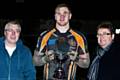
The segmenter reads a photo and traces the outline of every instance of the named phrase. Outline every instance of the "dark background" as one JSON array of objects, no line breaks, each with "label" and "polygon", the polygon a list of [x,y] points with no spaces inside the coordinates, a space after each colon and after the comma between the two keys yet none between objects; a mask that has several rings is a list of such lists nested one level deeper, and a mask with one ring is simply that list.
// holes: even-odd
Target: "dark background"
[{"label": "dark background", "polygon": [[[5,0],[0,2],[1,6],[0,4],[0,36],[2,36],[5,23],[10,20],[17,19],[20,21],[22,28],[21,39],[23,40],[24,44],[28,46],[31,50],[33,54],[37,41],[37,37],[38,37],[40,33],[49,28],[53,25],[54,17],[54,10],[57,4],[62,3],[66,3],[70,5],[72,9],[73,17],[72,15],[71,26],[72,28],[80,31],[86,36],[88,43],[90,54],[92,54],[92,50],[95,48],[96,42],[96,28],[99,23],[103,21],[111,21],[113,24],[115,29],[120,28],[120,20],[119,7],[120,7],[118,2],[114,0],[115,1],[111,1],[103,0],[105,1],[99,0],[77,0],[27,0]],[[84,78],[86,75],[87,69],[85,69],[77,68],[77,80],[84,80]],[[43,67],[36,67],[37,73],[37,80],[42,80],[42,75]],[[116,34],[116,41],[119,41],[120,39],[120,35],[118,34]]]}]

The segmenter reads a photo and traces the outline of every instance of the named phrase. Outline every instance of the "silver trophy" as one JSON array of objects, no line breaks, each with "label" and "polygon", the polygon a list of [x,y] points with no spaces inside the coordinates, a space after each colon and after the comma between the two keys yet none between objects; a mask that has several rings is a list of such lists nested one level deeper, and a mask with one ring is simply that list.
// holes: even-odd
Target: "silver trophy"
[{"label": "silver trophy", "polygon": [[67,41],[64,37],[60,37],[56,42],[56,49],[55,54],[56,52],[55,57],[56,55],[55,60],[57,63],[58,67],[55,69],[53,77],[56,79],[58,79],[62,80],[66,79],[64,67],[63,69],[63,62],[64,64],[66,60],[67,62],[68,56],[66,53],[69,51],[69,46],[70,46]]}]

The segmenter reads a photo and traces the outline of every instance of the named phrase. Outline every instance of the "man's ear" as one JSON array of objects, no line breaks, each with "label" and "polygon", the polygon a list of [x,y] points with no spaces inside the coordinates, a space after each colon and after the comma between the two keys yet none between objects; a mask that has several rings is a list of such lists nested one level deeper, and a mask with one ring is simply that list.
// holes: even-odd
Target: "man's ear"
[{"label": "man's ear", "polygon": [[54,17],[56,21],[56,14],[54,14]]},{"label": "man's ear", "polygon": [[6,35],[6,31],[4,31],[4,35]]},{"label": "man's ear", "polygon": [[114,39],[115,35],[116,34],[112,34],[112,39]]},{"label": "man's ear", "polygon": [[73,18],[72,17],[72,14],[70,12],[69,19]]}]

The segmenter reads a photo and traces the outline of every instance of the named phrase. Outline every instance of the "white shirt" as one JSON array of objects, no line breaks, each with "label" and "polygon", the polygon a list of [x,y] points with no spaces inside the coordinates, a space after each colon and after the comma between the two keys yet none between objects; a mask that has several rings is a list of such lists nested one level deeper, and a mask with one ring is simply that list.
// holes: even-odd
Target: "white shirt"
[{"label": "white shirt", "polygon": [[14,47],[10,47],[6,45],[5,46],[5,47],[10,57],[11,57],[13,53],[16,48],[16,46]]},{"label": "white shirt", "polygon": [[57,25],[56,24],[56,28],[62,33],[66,33],[68,31],[69,27],[68,25],[63,27],[62,25],[62,27]]}]

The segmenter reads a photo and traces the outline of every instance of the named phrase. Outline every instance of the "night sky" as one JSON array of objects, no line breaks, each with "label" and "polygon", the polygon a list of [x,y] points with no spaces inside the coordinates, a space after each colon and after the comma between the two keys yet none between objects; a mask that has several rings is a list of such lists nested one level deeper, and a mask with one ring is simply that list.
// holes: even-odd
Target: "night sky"
[{"label": "night sky", "polygon": [[[3,1],[4,1],[4,5],[1,5],[1,17],[10,17],[14,18],[12,17],[19,18],[41,18],[46,19],[53,18],[54,12],[54,8],[55,8],[57,4],[62,3],[66,3],[70,5],[72,9],[73,17],[75,19],[85,19],[89,20],[94,19],[98,20],[103,19],[101,20],[105,19],[103,20],[110,19],[114,19],[112,20],[118,19],[116,20],[120,19],[119,12],[119,6],[120,8],[119,2],[112,0],[111,1],[107,0],[0,0]],[[7,2],[7,6],[6,4]],[[1,2],[0,3],[2,4]]]},{"label": "night sky", "polygon": [[[120,24],[119,6],[118,2],[105,0],[104,1],[100,0],[66,0],[24,0],[14,0],[13,2],[10,0],[4,0],[4,5],[1,5],[0,8],[1,12],[0,13],[0,18],[3,19],[18,19],[22,20],[23,28],[24,33],[29,33],[34,32],[38,33],[38,31],[36,30],[43,29],[43,27],[40,27],[41,23],[45,23],[46,25],[46,21],[49,20],[54,19],[54,10],[57,4],[62,3],[66,3],[70,5],[71,7],[73,16],[72,17],[73,22],[74,22],[80,25],[75,26],[76,29],[80,27],[77,26],[81,26],[80,30],[81,29],[85,32],[95,32],[91,30],[95,30],[98,23],[102,21],[107,20],[114,22],[117,26],[118,28]],[[89,31],[88,28],[90,27],[91,27]],[[30,28],[29,29],[29,30],[26,29]],[[5,4],[8,3],[10,4]],[[34,28],[32,27],[35,26]],[[45,29],[45,26],[44,27]]]}]

